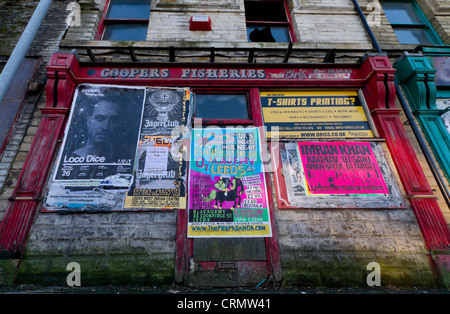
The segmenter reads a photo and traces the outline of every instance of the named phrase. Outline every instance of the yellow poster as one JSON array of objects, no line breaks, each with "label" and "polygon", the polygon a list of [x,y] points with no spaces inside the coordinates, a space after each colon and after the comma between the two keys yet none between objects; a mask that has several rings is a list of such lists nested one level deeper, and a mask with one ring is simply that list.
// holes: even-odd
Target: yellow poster
[{"label": "yellow poster", "polygon": [[[362,105],[356,91],[266,91],[260,93],[264,124],[268,129],[267,137],[292,138],[369,138],[374,136]],[[273,132],[279,132],[274,135]]]}]

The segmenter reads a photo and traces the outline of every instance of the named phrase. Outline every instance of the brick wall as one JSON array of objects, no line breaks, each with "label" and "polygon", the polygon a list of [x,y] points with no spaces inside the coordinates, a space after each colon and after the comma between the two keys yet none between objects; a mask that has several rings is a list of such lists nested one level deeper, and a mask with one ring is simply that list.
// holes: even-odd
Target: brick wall
[{"label": "brick wall", "polygon": [[200,12],[204,15],[208,15],[211,19],[212,27],[212,31],[189,31],[189,23],[193,11],[183,12],[166,11],[166,10],[152,10],[149,26],[149,29],[147,37],[147,41],[172,41],[176,43],[185,42],[223,42],[238,43],[247,42],[247,37],[245,21],[245,17],[243,11],[236,11],[225,14],[218,12]]},{"label": "brick wall", "polygon": [[[41,72],[45,74],[44,68],[50,59],[51,55],[58,47],[60,41],[66,29],[66,18],[69,13],[66,9],[68,4],[72,1],[66,0],[61,0],[57,1],[53,1],[28,51],[27,56],[42,57],[44,62],[41,68]],[[0,0],[0,19],[2,22],[0,28],[0,55],[5,56],[9,56],[13,50],[29,21],[37,5],[37,1],[27,0],[16,1],[4,0]],[[43,79],[41,76],[41,83]]]},{"label": "brick wall", "polygon": [[350,0],[328,1],[316,1],[308,0],[306,1],[301,1],[294,7],[293,14],[294,24],[297,29],[299,42],[330,43],[348,43],[354,44],[356,49],[357,44],[370,44],[369,39],[363,28],[363,26]]},{"label": "brick wall", "polygon": [[[396,35],[389,22],[384,14],[383,8],[378,0],[357,0],[358,3],[365,16],[378,43],[383,50],[390,49],[399,46],[400,44]],[[410,46],[408,45],[401,45],[402,46]]]},{"label": "brick wall", "polygon": [[41,100],[38,95],[27,99],[18,122],[15,126],[14,133],[2,156],[0,163],[0,220],[6,212],[9,202],[9,198],[13,192],[27,155],[40,121],[41,114],[39,110],[35,110],[37,103]]}]

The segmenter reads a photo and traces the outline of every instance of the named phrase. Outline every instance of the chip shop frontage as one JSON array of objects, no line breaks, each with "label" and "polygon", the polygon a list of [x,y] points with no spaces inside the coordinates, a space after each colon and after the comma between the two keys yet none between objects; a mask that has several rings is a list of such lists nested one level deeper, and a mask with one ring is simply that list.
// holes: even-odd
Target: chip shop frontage
[{"label": "chip shop frontage", "polygon": [[307,285],[344,286],[365,285],[373,262],[381,267],[383,285],[433,285],[440,268],[430,251],[442,249],[448,241],[448,229],[400,117],[393,81],[395,71],[386,55],[368,54],[358,64],[151,63],[80,62],[75,54],[55,53],[49,65],[45,107],[41,108],[41,122],[0,229],[2,254],[21,261],[17,271],[18,282],[29,282],[48,272],[54,281],[67,275],[66,265],[70,262],[80,263],[83,283],[136,283],[157,284],[173,282],[190,286],[303,286]]}]

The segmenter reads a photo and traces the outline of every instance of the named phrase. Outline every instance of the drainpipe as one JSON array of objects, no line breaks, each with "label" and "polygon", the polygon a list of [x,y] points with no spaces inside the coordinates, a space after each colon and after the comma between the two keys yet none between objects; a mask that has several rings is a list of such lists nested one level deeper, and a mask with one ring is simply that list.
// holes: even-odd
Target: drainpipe
[{"label": "drainpipe", "polygon": [[[404,112],[412,129],[415,136],[423,152],[429,166],[447,205],[450,207],[450,194],[434,162],[423,138],[413,116],[405,99],[396,81],[394,80],[397,96]],[[378,44],[376,39],[359,5],[356,0],[352,0],[354,6],[360,17],[373,45],[377,52],[382,52],[382,50]]]},{"label": "drainpipe", "polygon": [[35,36],[53,0],[41,0],[37,6],[25,29],[20,38],[0,75],[0,103],[2,102],[12,82],[12,81],[28,51]]}]

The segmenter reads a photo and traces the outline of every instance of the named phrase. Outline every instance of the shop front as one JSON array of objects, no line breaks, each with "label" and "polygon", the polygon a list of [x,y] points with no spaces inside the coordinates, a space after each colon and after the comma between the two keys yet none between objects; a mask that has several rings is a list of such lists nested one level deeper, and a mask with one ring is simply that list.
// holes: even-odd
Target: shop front
[{"label": "shop front", "polygon": [[[0,226],[2,254],[32,260],[39,250],[45,253],[42,243],[79,242],[83,249],[105,256],[127,255],[125,244],[112,255],[109,250],[123,242],[133,248],[133,244],[116,225],[120,218],[131,227],[131,236],[146,244],[156,238],[164,244],[148,247],[143,243],[142,259],[151,259],[164,249],[173,250],[173,276],[175,282],[193,286],[255,286],[264,282],[300,284],[305,275],[288,252],[300,246],[305,254],[303,239],[311,238],[315,244],[311,257],[322,251],[335,256],[349,254],[356,258],[360,249],[350,246],[327,249],[323,245],[333,239],[342,243],[354,240],[355,234],[333,221],[337,214],[346,217],[341,224],[361,227],[359,238],[372,248],[365,251],[364,260],[387,254],[369,241],[389,242],[391,246],[401,245],[394,234],[380,232],[375,240],[370,227],[381,217],[405,217],[405,213],[413,212],[427,248],[441,247],[450,238],[441,212],[399,118],[400,110],[395,107],[394,71],[387,56],[367,54],[360,64],[258,64],[170,63],[160,64],[79,62],[75,54],[55,53],[49,65],[45,107],[41,108],[42,119],[6,214]],[[71,222],[101,218],[103,229],[114,241],[107,242],[95,224],[86,239],[78,234],[73,238],[59,230],[45,236],[46,221],[53,221],[54,227],[62,221],[54,217],[71,217]],[[327,225],[323,229],[315,222],[317,229],[302,237],[296,228],[312,228],[313,221],[295,218],[297,214],[323,218]],[[166,223],[175,217],[172,230],[155,236],[158,222]],[[395,224],[403,230],[417,227],[416,223],[398,218]],[[427,253],[420,242],[415,242],[414,254],[427,261]],[[67,261],[76,258],[66,247],[63,254]],[[142,229],[143,220],[151,216],[151,223]],[[114,276],[112,268],[105,268],[106,276]],[[32,226],[37,214],[41,223]]]}]

